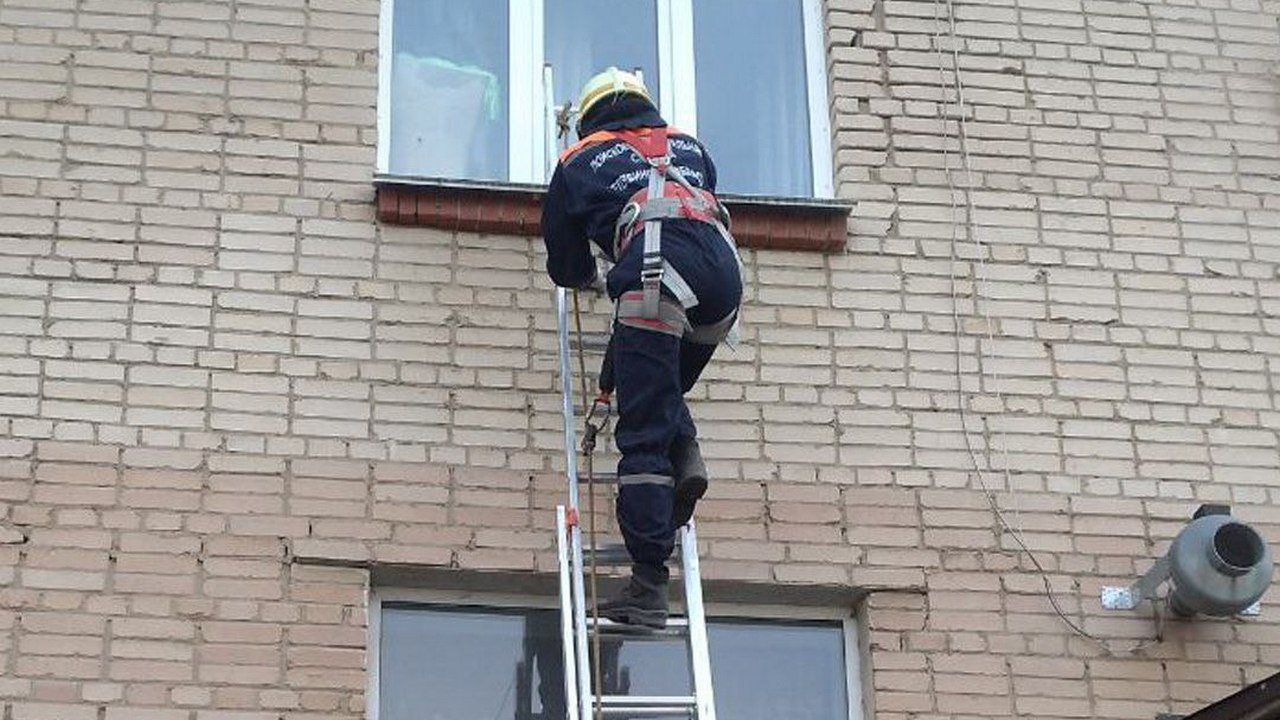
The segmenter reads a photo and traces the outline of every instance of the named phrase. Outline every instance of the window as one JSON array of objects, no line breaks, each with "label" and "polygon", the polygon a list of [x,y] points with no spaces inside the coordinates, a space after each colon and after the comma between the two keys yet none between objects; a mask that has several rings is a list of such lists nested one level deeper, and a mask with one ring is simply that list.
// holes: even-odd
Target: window
[{"label": "window", "polygon": [[[376,597],[371,616],[370,720],[558,720],[565,716],[559,611],[549,608],[485,606],[402,595],[384,593]],[[851,622],[842,620],[742,619],[725,617],[709,621],[708,631],[718,716],[740,720],[773,720],[780,717],[814,720],[845,720],[861,717],[856,650]],[[610,693],[667,695],[691,693],[687,657],[683,643],[640,641],[625,641],[606,652],[605,681]]]},{"label": "window", "polygon": [[576,101],[579,88],[591,74],[608,65],[641,71],[668,121],[706,142],[719,161],[721,193],[794,197],[832,197],[833,185],[821,0],[532,0],[383,0],[379,112],[379,172],[384,176],[524,183],[543,182],[549,166],[543,63],[551,68],[554,104]]},{"label": "window", "polygon": [[[510,95],[503,89],[510,86],[510,30],[505,9],[508,0],[471,0],[464,5],[446,0],[402,0],[391,5],[392,27],[402,30],[395,34],[389,65],[390,111],[388,171],[392,173],[499,180],[509,175]],[[463,6],[471,12],[459,12]]]}]

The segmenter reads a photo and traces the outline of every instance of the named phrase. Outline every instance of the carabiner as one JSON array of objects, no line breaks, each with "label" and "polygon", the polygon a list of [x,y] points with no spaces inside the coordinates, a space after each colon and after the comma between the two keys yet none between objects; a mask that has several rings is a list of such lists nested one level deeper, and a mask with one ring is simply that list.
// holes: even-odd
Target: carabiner
[{"label": "carabiner", "polygon": [[610,393],[602,391],[593,401],[585,420],[585,428],[582,446],[584,454],[591,454],[594,450],[597,435],[607,427],[612,411]]}]

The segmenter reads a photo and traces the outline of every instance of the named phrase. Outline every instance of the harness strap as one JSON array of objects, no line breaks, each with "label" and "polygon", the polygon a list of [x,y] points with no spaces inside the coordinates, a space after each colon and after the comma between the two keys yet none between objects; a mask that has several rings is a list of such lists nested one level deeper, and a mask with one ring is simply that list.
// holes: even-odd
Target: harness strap
[{"label": "harness strap", "polygon": [[683,337],[689,330],[689,326],[684,308],[678,303],[666,297],[659,297],[657,317],[651,318],[646,316],[644,290],[624,292],[617,300],[615,307],[615,315],[618,323],[629,327],[671,335],[675,337]]},{"label": "harness strap", "polygon": [[615,307],[615,318],[619,324],[638,329],[670,335],[700,345],[717,345],[733,335],[738,321],[738,314],[736,310],[725,317],[709,325],[691,326],[684,308],[677,302],[664,296],[659,300],[659,318],[653,319],[644,317],[643,291],[629,291],[619,298]]},{"label": "harness strap", "polygon": [[[733,252],[741,273],[741,260],[737,252],[736,244],[723,223],[709,213],[704,215],[691,217],[679,203],[679,198],[662,198],[664,202],[648,205],[648,210],[640,209],[646,207],[633,202],[629,204],[620,217],[615,237],[619,241],[615,246],[615,257],[621,257],[629,246],[631,241],[643,226],[638,222],[641,218],[656,217],[661,219],[672,218],[684,218],[700,220],[714,226],[720,236]],[[677,298],[686,310],[696,307],[700,301],[690,285],[668,261],[663,259],[662,284]]]},{"label": "harness strap", "polygon": [[[644,233],[644,241],[641,272],[641,282],[643,293],[643,317],[652,320],[659,318],[659,303],[664,272],[664,264],[661,251],[661,222],[665,215],[650,213],[639,220],[643,207],[639,206],[634,209],[625,208],[615,225],[615,258],[620,258],[619,231],[625,226],[631,227],[642,222]],[[642,157],[650,166],[649,177],[646,191],[648,199],[659,199],[664,197],[666,180],[671,171],[670,164],[671,159],[667,127],[656,127],[637,132],[611,134],[608,138],[622,140]]]},{"label": "harness strap", "polygon": [[[739,314],[736,310],[728,316],[710,326],[701,326],[691,329],[691,334],[690,341],[701,344],[717,344],[726,340],[731,347],[736,347],[739,337]],[[733,253],[737,263],[740,278],[745,278],[742,260],[736,244],[729,230],[730,218],[728,211],[718,200],[711,196],[715,210],[715,220],[711,222]],[[700,199],[703,197],[702,192],[692,186],[683,175],[678,172],[670,173],[678,184],[693,196]]]},{"label": "harness strap", "polygon": [[735,310],[725,317],[709,325],[691,326],[685,310],[678,302],[663,296],[659,302],[659,317],[655,319],[644,317],[643,291],[628,291],[618,298],[615,308],[615,317],[618,323],[633,328],[665,334],[684,339],[692,343],[704,345],[717,345],[732,334],[737,324],[739,313]]},{"label": "harness strap", "polygon": [[[713,345],[736,335],[738,311],[712,324],[695,328],[689,324],[685,311],[698,305],[699,301],[691,286],[661,254],[661,224],[664,219],[688,219],[712,224],[734,254],[742,276],[742,261],[728,227],[730,217],[727,211],[711,192],[693,186],[672,163],[667,127],[628,133],[594,134],[589,140],[617,139],[623,141],[644,158],[651,167],[647,187],[637,193],[620,214],[615,224],[614,257],[620,260],[632,240],[642,229],[644,234],[641,274],[641,292],[625,293],[617,300],[616,317],[623,324],[687,338],[690,342]],[[679,301],[674,304],[660,294],[664,285]],[[669,178],[677,186],[668,191],[666,182]]]},{"label": "harness strap", "polygon": [[[661,229],[662,219],[658,217],[650,217],[644,221],[644,241],[641,272],[644,317],[652,319],[659,317],[659,302],[664,269],[661,248]],[[670,158],[664,131],[662,134],[663,152],[661,157],[645,156],[652,167],[649,174],[648,197],[654,199],[663,198]]]},{"label": "harness strap", "polygon": [[684,219],[698,221],[713,225],[727,226],[728,213],[711,192],[701,189],[679,184],[664,186],[664,197],[654,198],[650,196],[648,187],[636,192],[620,213],[614,225],[615,237],[615,257],[625,251],[632,237],[638,233],[644,223],[653,219]]},{"label": "harness strap", "polygon": [[[705,191],[697,191],[691,195],[679,186],[665,188],[666,197],[649,199],[647,188],[636,193],[619,214],[614,226],[614,257],[619,259],[626,250],[634,236],[644,228],[646,223],[651,220],[685,219],[703,222],[716,226],[724,235],[727,231],[723,219],[727,219],[727,211],[722,211],[713,197]],[[713,205],[717,209],[708,209]]]},{"label": "harness strap", "polygon": [[683,337],[691,343],[703,345],[717,345],[726,340],[733,333],[738,321],[738,313],[736,310],[722,319],[709,325],[697,326],[692,327]]},{"label": "harness strap", "polygon": [[646,222],[653,219],[664,219],[681,217],[682,204],[680,198],[672,197],[651,198],[639,205],[632,222]]},{"label": "harness strap", "polygon": [[695,307],[699,304],[699,300],[692,288],[677,270],[664,258],[663,265],[664,272],[663,284],[675,297],[680,304],[686,311]]}]

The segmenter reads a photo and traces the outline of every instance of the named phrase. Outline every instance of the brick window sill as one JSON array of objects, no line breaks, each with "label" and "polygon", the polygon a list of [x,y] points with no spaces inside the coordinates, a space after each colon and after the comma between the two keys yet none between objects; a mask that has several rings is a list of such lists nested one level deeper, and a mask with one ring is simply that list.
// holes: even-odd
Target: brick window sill
[{"label": "brick window sill", "polygon": [[[541,202],[546,186],[433,180],[380,175],[375,178],[379,220],[388,224],[423,226],[466,232],[502,234],[535,237],[540,235],[539,223]],[[733,233],[740,247],[829,253],[843,251],[847,239],[847,218],[853,206],[851,201],[721,196],[733,218]]]}]

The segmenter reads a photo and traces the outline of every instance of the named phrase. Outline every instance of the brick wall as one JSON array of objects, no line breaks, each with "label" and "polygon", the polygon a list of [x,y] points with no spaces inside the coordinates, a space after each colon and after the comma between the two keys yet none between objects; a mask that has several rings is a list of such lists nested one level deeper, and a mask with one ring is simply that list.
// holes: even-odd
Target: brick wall
[{"label": "brick wall", "polygon": [[[991,0],[955,3],[971,175],[961,168],[956,122],[942,123],[937,31],[948,78],[952,47],[930,1],[831,0],[827,11],[840,195],[859,200],[844,254],[750,251],[746,343],[714,364],[694,398],[716,482],[701,509],[707,575],[724,582],[866,588],[870,681],[877,719],[1138,717],[1195,708],[1280,667],[1280,609],[1268,601],[1259,620],[1168,623],[1162,644],[1127,654],[1154,630],[1146,616],[1101,613],[1096,590],[1144,570],[1200,502],[1224,502],[1280,542],[1276,392],[1280,266],[1280,4],[1274,0]],[[536,241],[378,225],[373,200],[378,2],[371,0],[3,0],[0,9],[0,714],[6,720],[329,720],[362,717],[369,564],[543,572],[553,566],[551,512],[562,492],[550,293]],[[1053,613],[1029,558],[997,523],[971,469],[975,461],[1007,517],[1038,556],[1066,613],[1115,652],[1072,634]],[[955,375],[958,319],[963,406]]]}]

